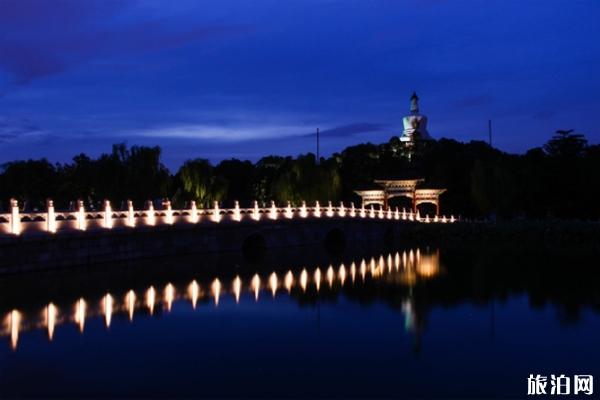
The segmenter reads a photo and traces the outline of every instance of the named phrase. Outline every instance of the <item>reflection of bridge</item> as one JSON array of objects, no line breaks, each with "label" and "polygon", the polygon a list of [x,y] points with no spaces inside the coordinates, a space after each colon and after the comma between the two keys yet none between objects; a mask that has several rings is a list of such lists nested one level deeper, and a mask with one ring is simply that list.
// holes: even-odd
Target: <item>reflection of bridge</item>
[{"label": "reflection of bridge", "polygon": [[379,205],[385,209],[388,209],[388,201],[393,198],[398,197],[406,197],[412,199],[412,212],[417,214],[417,206],[426,203],[430,203],[434,205],[436,209],[436,215],[439,215],[439,196],[446,191],[446,189],[416,188],[424,179],[411,179],[409,180],[375,180],[375,183],[383,187],[383,189],[355,191],[362,199],[362,205],[365,206],[375,204]]},{"label": "reflection of bridge", "polygon": [[[419,281],[434,278],[440,274],[439,252],[422,252],[417,249],[358,260],[322,269],[318,267],[309,269],[295,270],[248,276],[237,275],[232,279],[222,276],[212,279],[175,282],[155,282],[142,290],[112,289],[100,296],[80,293],[71,298],[61,300],[44,297],[41,301],[36,299],[33,307],[21,303],[14,308],[0,309],[3,318],[0,325],[0,336],[9,337],[12,349],[17,349],[19,337],[23,332],[40,329],[46,330],[48,339],[52,342],[57,326],[74,324],[83,335],[87,321],[94,318],[103,318],[106,329],[110,327],[114,317],[122,316],[133,322],[136,314],[144,316],[170,312],[175,302],[188,302],[194,310],[198,307],[207,307],[211,301],[216,308],[225,297],[238,303],[251,297],[255,301],[266,295],[271,298],[281,295],[301,298],[325,292],[330,299],[329,293],[342,293],[347,289],[355,290],[372,283],[411,288]],[[403,311],[407,328],[412,330],[415,318],[410,291],[403,301]],[[31,293],[33,299],[41,293]],[[24,296],[25,301],[30,297]]]}]

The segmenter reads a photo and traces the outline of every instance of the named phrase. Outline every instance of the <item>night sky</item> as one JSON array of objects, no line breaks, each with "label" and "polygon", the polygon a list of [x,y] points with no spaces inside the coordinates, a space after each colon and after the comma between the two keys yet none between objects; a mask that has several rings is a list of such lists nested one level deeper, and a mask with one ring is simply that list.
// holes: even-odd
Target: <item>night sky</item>
[{"label": "night sky", "polygon": [[130,145],[161,145],[165,164],[174,171],[186,159],[201,157],[216,161],[233,157],[255,160],[266,154],[295,155],[315,150],[314,130],[321,128],[323,153],[327,155],[353,144],[370,141],[378,144],[401,132],[401,118],[408,111],[410,94],[415,89],[421,98],[421,111],[429,117],[429,131],[434,138],[448,137],[463,141],[487,138],[487,120],[493,120],[495,146],[507,151],[521,152],[544,143],[556,129],[576,129],[594,143],[600,142],[600,1],[596,0],[282,0],[208,1],[0,0],[0,161],[45,157],[52,161],[66,162],[81,151],[93,156],[110,151],[112,143],[125,142]]}]

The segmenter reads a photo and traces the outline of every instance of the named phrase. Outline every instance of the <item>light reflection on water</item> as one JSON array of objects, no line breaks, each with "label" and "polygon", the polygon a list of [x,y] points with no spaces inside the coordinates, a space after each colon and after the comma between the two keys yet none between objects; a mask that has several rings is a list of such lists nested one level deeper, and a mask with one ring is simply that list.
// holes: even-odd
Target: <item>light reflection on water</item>
[{"label": "light reflection on water", "polygon": [[[144,302],[138,302],[136,292],[132,289],[128,290],[120,302],[112,293],[107,293],[100,299],[98,308],[87,306],[95,301],[80,298],[71,306],[59,308],[50,300],[42,312],[43,317],[41,321],[34,315],[25,315],[17,309],[11,310],[4,319],[4,326],[0,333],[0,337],[9,336],[12,350],[18,349],[19,334],[24,331],[46,328],[49,341],[54,340],[56,328],[63,324],[73,323],[77,325],[80,332],[85,333],[86,319],[103,316],[105,328],[110,328],[114,315],[123,313],[133,322],[135,313],[144,312],[154,316],[157,300],[157,291],[153,285],[144,290]],[[411,249],[407,256],[407,252],[382,255],[365,260],[360,260],[360,273],[363,284],[368,277],[375,280],[390,276],[393,282],[398,282],[402,285],[414,285],[417,278],[428,279],[433,278],[441,272],[439,254],[435,252],[422,256],[417,249],[416,257]],[[243,279],[238,275],[233,279],[229,292],[218,277],[205,285],[206,291],[195,279],[182,287],[187,289],[178,290],[173,283],[167,283],[162,291],[162,309],[171,312],[174,301],[189,301],[195,311],[199,301],[211,296],[217,308],[222,296],[231,295],[239,303],[244,290]],[[296,287],[305,294],[311,286],[318,293],[323,290],[323,275],[321,268],[317,266],[311,275],[305,267],[299,273],[288,270],[283,279],[284,292],[279,290],[281,282],[275,270],[264,279],[257,273],[253,275],[247,287],[255,301],[259,300],[261,291],[268,290],[273,298],[283,294],[290,295]],[[356,265],[353,261],[350,267],[351,280],[347,283],[347,271],[343,263],[336,267],[330,264],[325,273],[326,289],[343,288],[347,285],[355,285]],[[408,327],[412,326],[412,318],[410,298],[403,305]],[[367,272],[367,262],[370,268]]]}]

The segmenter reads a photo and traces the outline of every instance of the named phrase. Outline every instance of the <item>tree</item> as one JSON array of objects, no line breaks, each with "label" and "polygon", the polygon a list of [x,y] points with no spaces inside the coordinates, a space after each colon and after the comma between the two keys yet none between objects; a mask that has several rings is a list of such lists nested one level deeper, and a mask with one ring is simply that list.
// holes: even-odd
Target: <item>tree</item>
[{"label": "tree", "polygon": [[557,130],[555,135],[544,145],[544,149],[547,154],[552,157],[565,158],[570,158],[579,157],[583,155],[587,146],[587,141],[584,136],[585,135],[574,133],[573,129],[568,130]]}]

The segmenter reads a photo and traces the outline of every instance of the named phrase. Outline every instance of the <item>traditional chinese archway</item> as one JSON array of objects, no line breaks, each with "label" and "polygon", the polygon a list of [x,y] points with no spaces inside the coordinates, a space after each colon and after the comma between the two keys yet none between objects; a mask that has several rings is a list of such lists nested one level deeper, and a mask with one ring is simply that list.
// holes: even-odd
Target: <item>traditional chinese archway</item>
[{"label": "traditional chinese archway", "polygon": [[398,197],[409,197],[412,201],[413,212],[416,212],[418,204],[430,203],[436,206],[436,215],[439,215],[440,204],[439,197],[446,189],[417,188],[418,185],[424,181],[424,179],[412,179],[408,180],[375,180],[375,183],[383,187],[383,189],[354,191],[361,197],[363,206],[367,206],[373,204],[381,205],[386,210],[388,207],[388,202],[391,198]]}]

